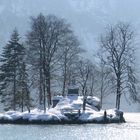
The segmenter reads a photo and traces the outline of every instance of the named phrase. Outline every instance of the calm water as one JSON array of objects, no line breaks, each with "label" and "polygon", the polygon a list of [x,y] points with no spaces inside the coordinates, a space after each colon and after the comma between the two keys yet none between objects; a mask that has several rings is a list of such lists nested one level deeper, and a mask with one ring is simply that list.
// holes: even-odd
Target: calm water
[{"label": "calm water", "polygon": [[0,140],[140,140],[140,122],[135,122],[137,121],[131,122],[133,121],[123,124],[112,124],[104,125],[96,124],[76,125],[0,125]]},{"label": "calm water", "polygon": [[0,140],[140,140],[140,124],[134,123],[127,123],[125,124],[118,124],[102,125],[98,124],[76,125],[52,125],[54,126],[46,125],[42,126],[36,125],[0,125]]}]

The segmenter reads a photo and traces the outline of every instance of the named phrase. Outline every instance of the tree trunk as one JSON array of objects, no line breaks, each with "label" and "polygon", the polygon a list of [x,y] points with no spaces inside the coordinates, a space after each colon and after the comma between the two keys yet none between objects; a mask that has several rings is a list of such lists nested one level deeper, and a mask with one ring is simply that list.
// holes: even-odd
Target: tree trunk
[{"label": "tree trunk", "polygon": [[66,82],[66,76],[64,76],[63,85],[62,95],[64,98],[65,94]]},{"label": "tree trunk", "polygon": [[117,87],[116,100],[116,107],[119,111],[120,105],[120,100],[121,94],[121,90],[120,77],[118,77],[117,80]]},{"label": "tree trunk", "polygon": [[45,82],[45,78],[44,76],[43,85],[43,103],[44,113],[46,113],[46,89]]},{"label": "tree trunk", "polygon": [[93,92],[94,84],[94,80],[92,79],[90,91],[90,95],[93,96]]},{"label": "tree trunk", "polygon": [[118,111],[120,109],[120,105],[121,93],[118,97]]},{"label": "tree trunk", "polygon": [[103,75],[103,69],[102,72],[101,77],[102,75],[101,80],[101,90],[100,101],[100,105],[102,109],[102,107],[103,95],[103,85],[104,87],[103,80],[104,80]]},{"label": "tree trunk", "polygon": [[43,47],[42,58],[42,62],[43,74],[43,78],[42,76],[43,80],[42,83],[43,81],[42,85],[43,83],[43,100],[44,114],[46,111],[46,85],[47,87],[46,80],[46,72],[47,74],[46,67],[47,67],[46,64],[46,49],[44,45],[43,43]]},{"label": "tree trunk", "polygon": [[102,108],[103,97],[103,93],[101,93],[100,102],[100,107]]},{"label": "tree trunk", "polygon": [[40,65],[39,70],[40,77],[38,78],[40,78],[39,87],[39,103],[40,107],[42,107],[43,101],[43,74],[42,69],[43,65],[42,67],[43,55],[42,57],[43,53],[42,55],[42,48],[40,43],[40,59],[39,57],[40,61],[39,59],[40,63],[39,61]]},{"label": "tree trunk", "polygon": [[47,66],[46,79],[46,83],[47,91],[48,103],[48,107],[49,109],[52,104],[51,97],[51,92],[50,87],[51,89],[50,84],[51,86],[50,81],[50,70],[49,66]]},{"label": "tree trunk", "polygon": [[14,87],[13,96],[14,96],[13,99],[14,97],[13,104],[13,109],[15,112],[16,108],[16,70],[14,70]]},{"label": "tree trunk", "polygon": [[64,75],[63,84],[63,88],[62,95],[65,96],[65,90],[66,84],[67,70],[67,53],[65,53],[64,56]]},{"label": "tree trunk", "polygon": [[22,89],[22,99],[21,108],[21,112],[23,112],[24,105],[24,101],[23,96],[24,98],[23,91]]},{"label": "tree trunk", "polygon": [[39,89],[39,105],[42,106],[43,102],[43,88],[42,90],[43,81],[42,68],[40,68],[40,76]]},{"label": "tree trunk", "polygon": [[63,85],[62,96],[65,96],[65,92],[66,84],[66,65],[65,63],[64,70],[64,74]]},{"label": "tree trunk", "polygon": [[28,90],[27,91],[27,86],[26,89],[27,98],[27,102],[26,106],[29,113],[30,113],[30,108],[31,104],[30,101],[31,103],[30,98],[30,94]]},{"label": "tree trunk", "polygon": [[86,103],[87,97],[85,96],[83,96],[83,113],[86,109]]}]

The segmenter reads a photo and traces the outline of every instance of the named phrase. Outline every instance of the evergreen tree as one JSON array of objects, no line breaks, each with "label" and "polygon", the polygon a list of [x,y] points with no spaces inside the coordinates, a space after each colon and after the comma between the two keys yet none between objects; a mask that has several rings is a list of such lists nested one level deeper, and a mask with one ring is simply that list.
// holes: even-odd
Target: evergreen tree
[{"label": "evergreen tree", "polygon": [[16,110],[18,102],[17,101],[17,83],[18,73],[21,61],[23,60],[25,50],[23,46],[20,42],[19,34],[18,34],[17,30],[14,30],[11,36],[11,38],[7,45],[3,48],[2,57],[1,55],[0,77],[0,88],[1,98],[1,102],[4,103],[5,110],[7,110],[11,109]]}]

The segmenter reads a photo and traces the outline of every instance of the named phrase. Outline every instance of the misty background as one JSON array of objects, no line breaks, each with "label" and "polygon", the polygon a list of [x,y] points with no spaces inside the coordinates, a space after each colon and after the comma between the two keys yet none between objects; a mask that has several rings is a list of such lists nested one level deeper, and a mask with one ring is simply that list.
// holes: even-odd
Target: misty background
[{"label": "misty background", "polygon": [[41,11],[44,15],[50,14],[54,14],[59,17],[65,18],[70,24],[71,22],[72,27],[79,39],[83,48],[85,48],[89,53],[91,57],[98,45],[98,39],[101,33],[103,33],[105,28],[108,24],[114,24],[120,21],[130,22],[136,30],[136,34],[140,35],[139,34],[140,16],[139,17],[140,7],[140,1],[138,0],[99,0],[44,0],[0,0],[0,48],[3,48],[2,47],[9,38],[10,33],[12,32],[15,27],[19,30],[19,32],[22,36],[23,40],[25,36],[25,32],[29,29],[30,23],[30,17],[38,15]]},{"label": "misty background", "polygon": [[[25,35],[30,28],[30,16],[37,16],[40,12],[46,15],[50,14],[54,14],[59,17],[64,18],[70,23],[76,35],[77,35],[82,47],[87,50],[86,56],[94,60],[94,56],[93,56],[98,48],[98,41],[100,34],[104,32],[107,25],[111,24],[115,24],[119,21],[127,22],[131,23],[133,27],[136,32],[136,36],[137,58],[137,64],[140,69],[140,61],[139,63],[140,55],[139,57],[140,51],[139,43],[140,33],[140,14],[139,16],[140,10],[140,0],[0,0],[0,51],[2,48],[9,39],[11,33],[15,27],[18,29],[19,33],[24,41]],[[133,111],[133,106],[132,109]]]}]

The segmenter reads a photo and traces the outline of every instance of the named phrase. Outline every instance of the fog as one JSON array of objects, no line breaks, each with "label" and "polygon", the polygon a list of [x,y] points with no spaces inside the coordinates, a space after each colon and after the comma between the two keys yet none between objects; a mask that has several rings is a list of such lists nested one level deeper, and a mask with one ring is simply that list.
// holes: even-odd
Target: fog
[{"label": "fog", "polygon": [[30,17],[35,16],[41,12],[45,15],[50,14],[54,14],[60,17],[64,18],[71,24],[73,29],[81,42],[81,46],[87,50],[88,50],[88,56],[92,56],[98,47],[98,41],[100,34],[104,32],[105,27],[109,24],[114,24],[120,21],[130,22],[133,26],[136,31],[137,38],[140,38],[139,32],[140,18],[139,14],[140,12],[140,1],[138,0],[82,0],[0,0],[0,48],[2,48],[5,44],[8,39],[9,41],[9,36],[14,28],[16,27],[24,40],[25,34],[29,30],[30,24]]}]

